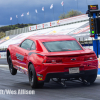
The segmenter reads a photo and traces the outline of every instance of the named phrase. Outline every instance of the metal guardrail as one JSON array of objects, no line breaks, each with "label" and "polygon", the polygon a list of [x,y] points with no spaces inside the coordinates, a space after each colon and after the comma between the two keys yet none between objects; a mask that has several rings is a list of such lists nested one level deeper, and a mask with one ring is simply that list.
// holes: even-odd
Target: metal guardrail
[{"label": "metal guardrail", "polygon": [[23,33],[29,32],[29,27],[24,27],[26,28],[23,28],[12,30],[4,32],[6,33],[6,36],[15,35]]},{"label": "metal guardrail", "polygon": [[79,40],[78,40],[81,45],[84,46],[92,46],[93,44],[93,39],[91,40],[84,40],[84,36],[83,39],[83,41],[80,41],[80,37]]},{"label": "metal guardrail", "polygon": [[[23,33],[30,32],[29,29],[29,27],[24,27],[26,28],[22,28],[8,31],[4,32],[6,33],[6,36],[15,35]],[[45,29],[53,27],[57,27],[71,24],[78,23],[86,21],[90,21],[87,19],[86,20],[78,21],[65,24],[57,25],[58,26],[53,26],[45,28],[42,28]],[[35,29],[37,30],[33,30],[33,31],[40,30],[40,29]],[[41,30],[42,30],[43,29],[41,29]]]},{"label": "metal guardrail", "polygon": [[7,48],[0,48],[0,52],[3,51],[1,52],[6,52]]}]

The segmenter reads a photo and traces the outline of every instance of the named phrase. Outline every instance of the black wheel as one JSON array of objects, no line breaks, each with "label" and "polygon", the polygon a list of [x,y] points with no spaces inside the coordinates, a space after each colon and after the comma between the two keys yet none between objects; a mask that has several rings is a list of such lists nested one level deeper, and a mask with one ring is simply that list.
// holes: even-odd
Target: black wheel
[{"label": "black wheel", "polygon": [[9,56],[8,59],[9,68],[10,72],[12,75],[16,75],[17,73],[17,69],[14,68],[12,63],[11,56]]},{"label": "black wheel", "polygon": [[29,65],[28,74],[29,78],[29,82],[32,88],[36,88],[37,86],[37,79],[35,70],[33,65],[31,64]]},{"label": "black wheel", "polygon": [[29,82],[32,88],[36,88],[41,87],[44,85],[44,82],[39,83],[37,79],[36,73],[33,65],[31,64],[29,65],[28,74],[29,78]]},{"label": "black wheel", "polygon": [[97,74],[92,74],[94,75],[90,75],[88,79],[91,84],[94,83],[97,77]]},{"label": "black wheel", "polygon": [[88,76],[84,78],[82,79],[85,80],[91,84],[95,82],[97,75],[98,74],[93,74]]}]

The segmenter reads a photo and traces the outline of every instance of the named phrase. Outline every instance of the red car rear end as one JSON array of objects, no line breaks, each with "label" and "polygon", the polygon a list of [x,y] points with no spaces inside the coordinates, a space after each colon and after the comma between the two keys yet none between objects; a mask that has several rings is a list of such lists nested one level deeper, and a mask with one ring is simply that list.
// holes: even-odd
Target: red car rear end
[{"label": "red car rear end", "polygon": [[[18,62],[21,64],[26,63],[26,67],[25,64],[24,65],[24,67],[27,72],[29,76],[29,81],[32,88],[36,87],[37,84],[42,83],[43,86],[44,82],[50,82],[48,81],[52,78],[56,78],[60,80],[63,79],[68,79],[66,80],[75,79],[81,79],[83,83],[84,81],[92,83],[94,82],[97,76],[98,65],[98,61],[96,55],[93,50],[87,49],[83,49],[82,47],[76,39],[70,36],[58,36],[54,35],[56,36],[33,36],[26,38],[29,40],[34,41],[34,46],[36,47],[35,51],[30,49],[34,47],[32,46],[30,46],[32,47],[27,49],[26,47],[24,48],[28,50],[24,50],[21,46],[21,45],[23,42],[17,46],[17,45],[13,48],[16,48],[15,56],[17,54],[17,57],[20,57],[16,60],[16,61],[21,60]],[[23,55],[17,53],[18,49],[24,52],[26,52],[24,57]],[[14,61],[15,61],[11,56],[12,60],[12,63],[15,67],[16,65]],[[23,57],[24,63],[22,60],[18,59]],[[19,69],[18,66],[14,68],[18,70]],[[8,49],[9,53],[10,48],[10,46]],[[24,58],[25,58],[27,59],[25,60],[24,60]],[[9,58],[8,56],[7,58]],[[9,57],[9,54],[8,55]],[[10,64],[9,65],[10,67]]]}]

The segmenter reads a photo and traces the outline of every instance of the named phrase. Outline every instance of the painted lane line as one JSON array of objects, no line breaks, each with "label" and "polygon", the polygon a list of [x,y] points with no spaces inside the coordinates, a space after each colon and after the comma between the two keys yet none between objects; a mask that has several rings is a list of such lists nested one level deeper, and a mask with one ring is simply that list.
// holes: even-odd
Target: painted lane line
[{"label": "painted lane line", "polygon": [[10,67],[7,65],[0,65],[0,67]]}]

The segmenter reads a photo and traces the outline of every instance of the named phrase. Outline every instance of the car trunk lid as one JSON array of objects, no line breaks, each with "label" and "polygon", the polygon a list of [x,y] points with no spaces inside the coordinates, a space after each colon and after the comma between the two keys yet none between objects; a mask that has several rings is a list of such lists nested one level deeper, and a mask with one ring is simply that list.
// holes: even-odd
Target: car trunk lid
[{"label": "car trunk lid", "polygon": [[46,56],[46,60],[44,60],[48,63],[63,63],[76,62],[85,61],[85,58],[87,60],[91,59],[90,60],[94,59],[94,56],[96,58],[93,51],[89,50],[89,51],[82,50],[78,50],[76,51],[72,51],[58,52],[51,52],[45,55]]}]

